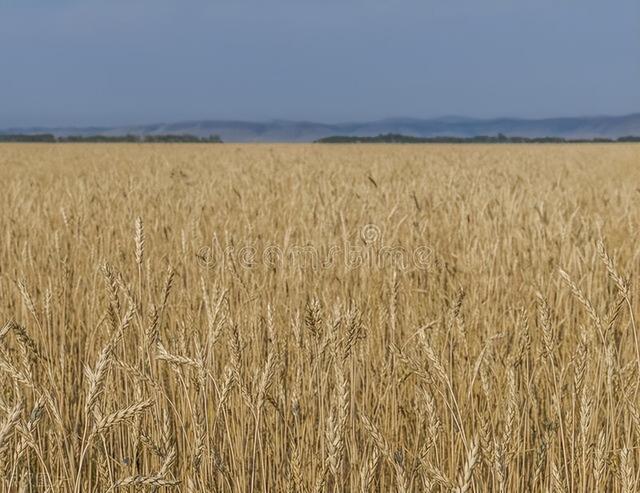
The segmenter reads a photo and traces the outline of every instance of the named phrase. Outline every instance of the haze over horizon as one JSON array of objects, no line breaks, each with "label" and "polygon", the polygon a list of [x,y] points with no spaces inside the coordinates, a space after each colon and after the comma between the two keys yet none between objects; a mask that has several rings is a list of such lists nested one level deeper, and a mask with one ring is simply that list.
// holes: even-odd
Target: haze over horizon
[{"label": "haze over horizon", "polygon": [[480,4],[471,0],[435,1],[329,0],[321,4],[307,0],[273,0],[268,5],[258,0],[224,0],[213,3],[202,0],[85,0],[0,0],[0,45],[5,46],[0,84],[0,127],[110,126],[203,120],[298,120],[335,123],[403,117],[430,118],[445,116],[537,118],[631,114],[640,112],[640,3],[635,0],[615,0],[605,3],[594,0],[541,1],[531,4],[516,0],[488,0]]},{"label": "haze over horizon", "polygon": [[319,120],[302,118],[298,119],[290,118],[217,118],[213,117],[191,118],[176,120],[130,121],[117,123],[97,124],[39,125],[8,126],[0,127],[0,130],[15,129],[25,129],[38,128],[47,129],[68,128],[89,129],[94,128],[119,129],[173,125],[187,125],[191,123],[216,122],[226,122],[256,124],[268,124],[282,122],[299,124],[336,125],[347,125],[354,124],[399,121],[429,122],[450,120],[488,122],[500,120],[510,120],[515,121],[519,120],[531,122],[545,120],[619,118],[640,115],[640,111],[634,111],[623,114],[589,114],[544,116],[529,118],[517,115],[501,115],[481,118],[470,115],[457,114],[429,116],[425,117],[416,116],[396,115],[385,117],[366,119],[332,120]]}]

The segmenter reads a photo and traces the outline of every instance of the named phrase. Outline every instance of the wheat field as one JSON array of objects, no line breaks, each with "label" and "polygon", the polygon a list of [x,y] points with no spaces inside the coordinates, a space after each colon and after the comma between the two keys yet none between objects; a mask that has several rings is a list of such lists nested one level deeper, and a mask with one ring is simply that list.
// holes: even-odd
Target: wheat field
[{"label": "wheat field", "polygon": [[638,489],[640,430],[640,362],[637,330],[640,214],[640,145],[356,146],[278,145],[0,145],[0,371],[0,482],[2,491],[369,492],[599,491],[632,492]]}]

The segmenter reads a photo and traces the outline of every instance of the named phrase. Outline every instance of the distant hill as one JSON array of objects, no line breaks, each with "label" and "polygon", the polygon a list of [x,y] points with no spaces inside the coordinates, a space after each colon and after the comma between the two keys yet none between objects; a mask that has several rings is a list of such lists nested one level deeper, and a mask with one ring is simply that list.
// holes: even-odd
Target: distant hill
[{"label": "distant hill", "polygon": [[536,138],[549,137],[571,139],[615,139],[627,136],[640,136],[640,113],[621,116],[606,116],[533,119],[502,118],[494,119],[479,119],[459,117],[448,117],[428,119],[402,118],[393,118],[376,121],[330,124],[302,121],[275,120],[264,122],[221,120],[208,120],[133,126],[101,127],[71,127],[49,128],[43,127],[21,128],[9,128],[0,130],[0,134],[52,134],[57,137],[74,136],[116,136],[129,135],[144,136],[185,134],[203,138],[216,134],[225,142],[310,142],[333,136],[348,136],[373,137],[383,134],[398,134],[420,138],[445,137],[469,138],[479,136],[494,136],[500,134],[510,137]]}]

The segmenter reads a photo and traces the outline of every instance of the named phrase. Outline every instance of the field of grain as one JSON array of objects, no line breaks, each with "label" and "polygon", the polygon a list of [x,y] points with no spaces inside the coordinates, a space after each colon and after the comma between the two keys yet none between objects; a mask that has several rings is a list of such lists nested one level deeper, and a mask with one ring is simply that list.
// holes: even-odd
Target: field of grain
[{"label": "field of grain", "polygon": [[0,145],[0,491],[102,492],[115,490],[256,492],[637,491],[640,468],[640,361],[637,334],[640,212],[640,145],[494,146],[407,146],[233,145]]}]

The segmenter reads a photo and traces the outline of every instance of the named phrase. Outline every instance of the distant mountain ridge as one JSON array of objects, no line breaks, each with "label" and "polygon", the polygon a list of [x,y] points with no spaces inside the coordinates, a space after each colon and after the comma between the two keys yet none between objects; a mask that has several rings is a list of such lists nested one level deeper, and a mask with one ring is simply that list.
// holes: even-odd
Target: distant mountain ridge
[{"label": "distant mountain ridge", "polygon": [[50,133],[57,137],[98,135],[105,136],[137,135],[142,136],[187,134],[199,137],[220,136],[224,142],[310,142],[332,136],[352,136],[371,137],[383,134],[399,134],[416,137],[463,137],[492,136],[500,134],[511,137],[525,137],[529,138],[552,137],[571,139],[617,138],[628,136],[640,136],[640,112],[622,116],[567,117],[538,119],[505,118],[483,119],[452,116],[426,119],[412,118],[391,118],[373,121],[331,124],[306,121],[273,120],[264,122],[231,120],[204,120],[144,125],[104,127],[45,127],[11,128],[0,130],[0,134],[33,134]]}]

